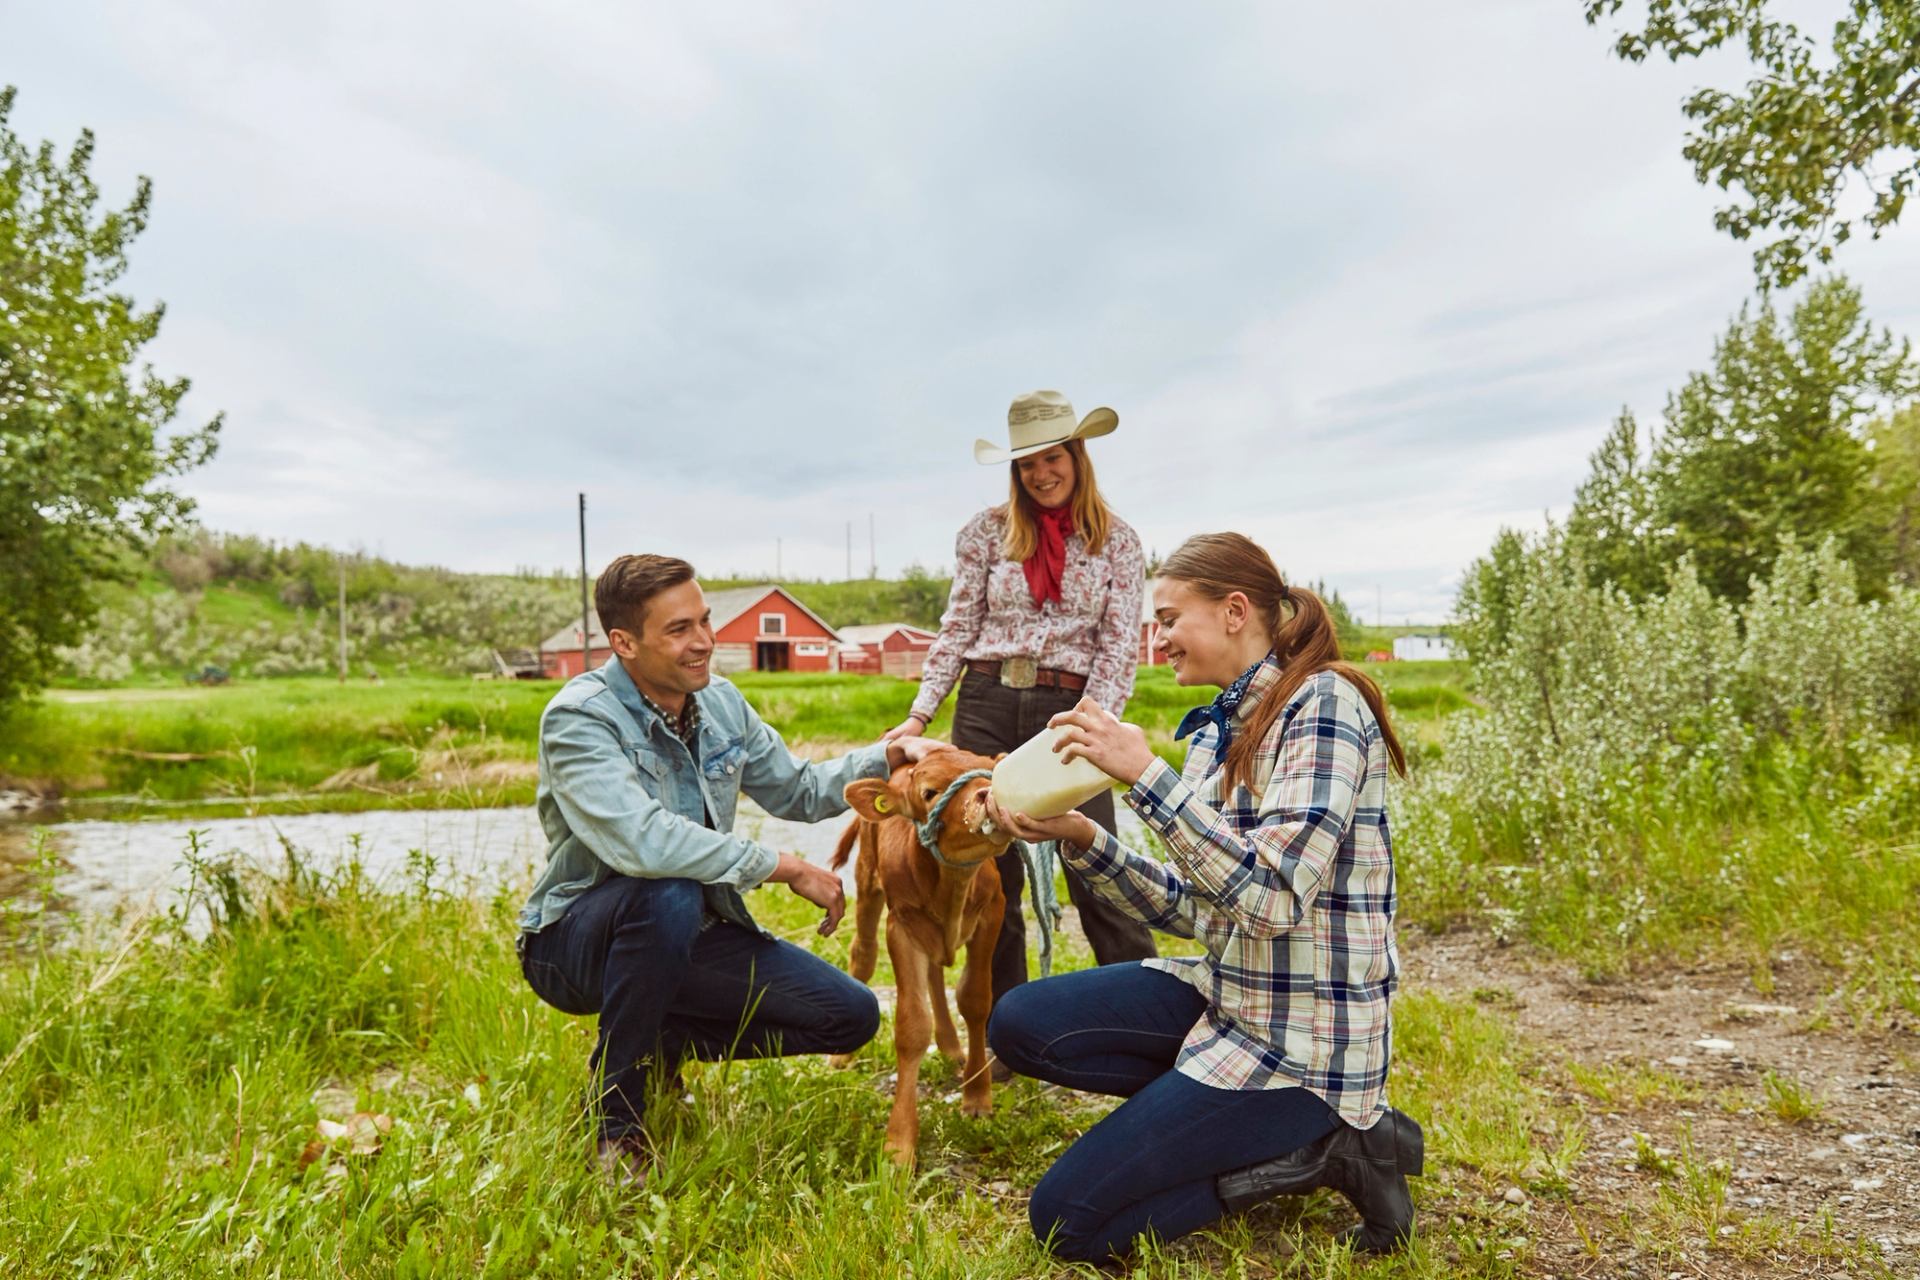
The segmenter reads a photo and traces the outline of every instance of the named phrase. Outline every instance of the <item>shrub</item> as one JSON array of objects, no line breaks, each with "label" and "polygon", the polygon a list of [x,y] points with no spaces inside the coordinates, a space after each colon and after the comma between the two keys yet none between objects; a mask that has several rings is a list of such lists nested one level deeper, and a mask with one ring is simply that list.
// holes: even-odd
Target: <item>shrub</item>
[{"label": "shrub", "polygon": [[1469,915],[1578,953],[1597,972],[1616,967],[1638,947],[1704,945],[1725,932],[1757,946],[1793,934],[1831,951],[1858,946],[1862,981],[1886,980],[1891,999],[1919,1004],[1920,935],[1908,920],[1920,869],[1899,853],[1920,826],[1914,734],[1920,718],[1920,592],[1896,585],[1883,600],[1863,600],[1852,569],[1831,543],[1811,549],[1786,545],[1741,605],[1714,596],[1683,560],[1660,593],[1637,599],[1589,576],[1577,550],[1555,530],[1483,564],[1462,605],[1478,712],[1455,719],[1439,758],[1424,762],[1396,814],[1407,902],[1434,924]]}]

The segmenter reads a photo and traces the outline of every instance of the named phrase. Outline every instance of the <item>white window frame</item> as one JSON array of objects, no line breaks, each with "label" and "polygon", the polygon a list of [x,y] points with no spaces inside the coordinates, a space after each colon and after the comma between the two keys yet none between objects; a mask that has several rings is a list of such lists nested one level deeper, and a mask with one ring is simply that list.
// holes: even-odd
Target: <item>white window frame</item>
[{"label": "white window frame", "polygon": [[825,641],[813,640],[800,640],[793,643],[794,655],[814,657],[828,655],[829,647]]},{"label": "white window frame", "polygon": [[[786,619],[784,613],[778,612],[761,612],[759,616],[759,631],[760,635],[781,636],[786,636],[784,625]],[[769,625],[770,620],[773,625]]]}]

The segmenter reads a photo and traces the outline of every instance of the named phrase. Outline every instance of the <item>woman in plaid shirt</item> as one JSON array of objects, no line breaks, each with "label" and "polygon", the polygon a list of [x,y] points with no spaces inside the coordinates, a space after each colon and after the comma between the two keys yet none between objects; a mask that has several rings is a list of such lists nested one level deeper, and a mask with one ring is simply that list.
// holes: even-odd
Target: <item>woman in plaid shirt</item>
[{"label": "woman in plaid shirt", "polygon": [[1192,537],[1166,561],[1154,585],[1159,641],[1182,685],[1223,685],[1214,703],[1188,714],[1177,736],[1193,735],[1179,775],[1150,752],[1143,733],[1089,700],[1054,718],[1066,756],[1087,758],[1130,788],[1125,799],[1168,846],[1167,863],[1133,852],[1080,813],[1040,821],[994,808],[994,816],[1024,840],[1053,839],[1092,889],[1153,928],[1201,942],[1205,956],[1102,967],[1027,984],[996,1003],[988,1034],[996,1054],[1021,1074],[1127,1099],[1067,1151],[1036,1186],[1029,1209],[1034,1229],[1060,1256],[1093,1261],[1125,1253],[1143,1231],[1171,1239],[1267,1198],[1328,1187],[1344,1192],[1363,1218],[1348,1234],[1357,1249],[1388,1251],[1410,1238],[1413,1214],[1405,1178],[1421,1170],[1420,1127],[1386,1103],[1391,997],[1397,983],[1394,876],[1386,806],[1388,769],[1404,770],[1404,757],[1376,684],[1340,657],[1330,613],[1314,594],[1285,585],[1267,553],[1241,534]]}]

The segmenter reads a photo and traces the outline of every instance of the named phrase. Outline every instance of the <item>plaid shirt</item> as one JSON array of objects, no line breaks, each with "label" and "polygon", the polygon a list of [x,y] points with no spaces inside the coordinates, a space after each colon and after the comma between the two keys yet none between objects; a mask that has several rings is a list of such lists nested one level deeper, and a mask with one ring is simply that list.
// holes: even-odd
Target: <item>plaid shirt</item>
[{"label": "plaid shirt", "polygon": [[[1354,685],[1332,672],[1321,672],[1298,689],[1254,756],[1253,777],[1265,780],[1258,798],[1244,786],[1221,806],[1222,726],[1209,722],[1195,734],[1181,775],[1157,759],[1125,797],[1144,822],[1165,840],[1171,857],[1166,864],[1127,849],[1106,831],[1089,851],[1063,845],[1063,851],[1096,890],[1154,928],[1201,941],[1206,957],[1143,962],[1184,978],[1207,996],[1210,1006],[1182,1046],[1176,1069],[1205,1085],[1238,1089],[1305,1086],[1356,1127],[1369,1128],[1384,1109],[1390,1046],[1389,1002],[1399,974],[1394,935],[1396,896],[1386,806],[1388,755],[1378,722]],[[1235,729],[1281,677],[1279,666],[1269,654],[1228,713]]]},{"label": "plaid shirt", "polygon": [[658,703],[635,686],[643,704],[658,716],[666,727],[678,737],[697,761],[699,756],[699,749],[697,745],[700,722],[700,707],[697,699],[689,695],[684,700],[681,712],[678,716],[671,715]]},{"label": "plaid shirt", "polygon": [[[685,697],[681,712],[678,716],[671,715],[658,703],[635,685],[635,689],[644,705],[662,720],[664,725],[680,739],[693,759],[698,762],[700,755],[698,740],[701,715],[699,701],[691,695]],[[710,903],[703,902],[700,931],[704,931],[720,920]],[[711,813],[703,813],[702,825],[711,828],[714,826]]]}]

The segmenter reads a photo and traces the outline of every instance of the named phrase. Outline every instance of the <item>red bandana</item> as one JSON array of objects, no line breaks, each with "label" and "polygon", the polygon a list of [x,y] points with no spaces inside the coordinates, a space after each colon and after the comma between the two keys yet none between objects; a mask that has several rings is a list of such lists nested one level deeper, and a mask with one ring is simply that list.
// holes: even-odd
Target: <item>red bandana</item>
[{"label": "red bandana", "polygon": [[1022,563],[1034,605],[1037,609],[1049,600],[1059,601],[1067,538],[1073,530],[1071,503],[1057,508],[1039,508],[1036,512],[1037,550]]}]

